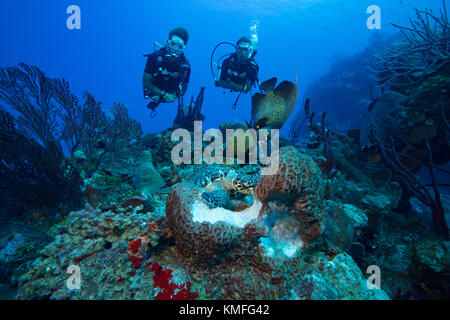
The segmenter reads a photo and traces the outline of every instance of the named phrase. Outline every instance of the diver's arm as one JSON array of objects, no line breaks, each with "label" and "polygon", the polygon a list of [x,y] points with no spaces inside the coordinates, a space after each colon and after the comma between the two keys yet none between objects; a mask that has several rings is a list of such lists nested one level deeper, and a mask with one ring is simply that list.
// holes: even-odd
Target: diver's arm
[{"label": "diver's arm", "polygon": [[146,72],[144,72],[143,81],[143,87],[147,88],[152,94],[152,98],[154,96],[160,96],[161,92],[161,89],[160,89],[152,83],[153,77],[152,75]]},{"label": "diver's arm", "polygon": [[[225,59],[221,67],[220,75],[219,79],[215,82],[216,86],[220,86],[220,87],[237,91],[243,91],[244,86],[233,82],[231,81],[231,76],[230,72],[232,72],[233,65],[231,61],[231,57]],[[227,79],[230,79],[230,80],[227,81]]]},{"label": "diver's arm", "polygon": [[230,82],[224,81],[220,81],[220,85],[225,88],[237,91],[241,91],[244,92],[246,88],[245,85],[246,84],[238,84],[234,82],[228,81]]},{"label": "diver's arm", "polygon": [[154,79],[153,75],[158,72],[158,66],[159,66],[157,53],[155,52],[148,56],[145,68],[144,70],[143,81],[142,83],[144,88],[145,88],[151,93],[151,97],[160,96],[161,90],[160,88],[159,88],[153,83]]}]

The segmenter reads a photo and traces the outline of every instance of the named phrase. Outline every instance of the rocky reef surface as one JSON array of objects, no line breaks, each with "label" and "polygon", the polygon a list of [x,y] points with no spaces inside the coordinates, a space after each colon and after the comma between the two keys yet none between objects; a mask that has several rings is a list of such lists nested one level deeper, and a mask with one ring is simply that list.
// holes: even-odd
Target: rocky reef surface
[{"label": "rocky reef surface", "polygon": [[[163,143],[172,133],[168,131],[151,137],[157,142],[146,148],[140,161],[134,166],[128,166],[116,175],[95,172],[89,177],[84,176],[86,200],[85,208],[72,213],[46,231],[47,245],[34,248],[32,257],[25,258],[29,248],[43,242],[26,236],[25,232],[3,237],[0,258],[3,265],[28,261],[25,265],[8,274],[17,287],[16,298],[21,299],[368,299],[441,298],[447,295],[441,283],[449,279],[449,243],[434,238],[430,222],[422,218],[426,209],[415,203],[416,211],[407,216],[394,211],[402,195],[397,183],[392,181],[389,170],[380,164],[369,162],[350,136],[332,133],[331,138],[337,174],[329,180],[319,168],[321,153],[315,149],[304,149],[300,146],[287,146],[280,149],[280,167],[276,175],[261,175],[252,194],[242,194],[228,187],[229,207],[208,207],[202,198],[211,191],[208,186],[195,183],[207,173],[209,185],[222,181],[222,188],[228,180],[214,180],[208,165],[175,165],[165,156],[170,153],[171,143]],[[367,267],[377,265],[381,271],[381,289],[374,289],[367,286]],[[254,165],[233,165],[228,171],[236,175],[249,176],[262,169]],[[67,269],[74,265],[79,267],[81,279],[80,289],[68,289],[72,274]]]},{"label": "rocky reef surface", "polygon": [[[95,210],[89,203],[83,210],[70,213],[67,218],[52,228],[55,236],[53,241],[39,252],[38,257],[29,265],[29,269],[17,278],[19,288],[17,298],[22,299],[191,299],[195,298],[216,299],[389,299],[384,290],[368,289],[365,276],[351,256],[342,249],[329,241],[330,233],[340,234],[342,230],[326,230],[329,219],[330,206],[325,199],[325,181],[319,168],[311,156],[300,153],[295,147],[284,147],[280,153],[280,169],[276,175],[262,177],[259,181],[254,196],[231,195],[235,204],[232,209],[210,208],[202,201],[203,188],[196,185],[188,178],[172,186],[172,178],[164,181],[171,188],[168,194],[161,188],[150,196],[154,202],[153,213],[144,204],[144,199],[132,197],[106,207],[102,200]],[[81,285],[79,290],[68,289],[67,282],[70,277],[66,270],[71,264],[80,267]],[[347,209],[344,205],[342,213],[353,212],[348,218],[356,226],[365,225],[367,219],[361,209]],[[153,166],[146,165],[147,170],[155,170]],[[159,179],[144,180],[159,183]],[[148,182],[143,189],[152,188]]]}]

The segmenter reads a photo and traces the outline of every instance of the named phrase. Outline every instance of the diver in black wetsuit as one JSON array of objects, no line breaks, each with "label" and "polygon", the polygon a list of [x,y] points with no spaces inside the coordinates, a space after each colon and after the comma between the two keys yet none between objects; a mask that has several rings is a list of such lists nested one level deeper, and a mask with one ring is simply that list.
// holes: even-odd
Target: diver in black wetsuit
[{"label": "diver in black wetsuit", "polygon": [[221,87],[244,93],[249,92],[258,79],[258,74],[259,68],[254,58],[256,51],[251,41],[248,37],[241,37],[236,44],[236,52],[226,59],[224,61],[220,69],[219,79],[215,83],[215,85]]},{"label": "diver in black wetsuit", "polygon": [[187,89],[191,71],[190,65],[184,53],[189,36],[187,31],[183,28],[176,28],[170,31],[166,45],[154,53],[147,55],[148,59],[145,68],[143,79],[144,98],[153,100],[146,106],[153,111],[161,103],[171,103],[177,98],[184,95]]}]

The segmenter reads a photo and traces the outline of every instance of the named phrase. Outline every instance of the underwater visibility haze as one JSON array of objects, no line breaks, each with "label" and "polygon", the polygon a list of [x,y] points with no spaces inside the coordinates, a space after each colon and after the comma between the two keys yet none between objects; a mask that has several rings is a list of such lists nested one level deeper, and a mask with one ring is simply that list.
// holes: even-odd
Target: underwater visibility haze
[{"label": "underwater visibility haze", "polygon": [[0,299],[105,300],[390,300],[448,299],[450,295],[449,184],[450,165],[450,3],[446,0],[251,0],[85,1],[41,1],[20,0],[0,2],[0,292]]}]

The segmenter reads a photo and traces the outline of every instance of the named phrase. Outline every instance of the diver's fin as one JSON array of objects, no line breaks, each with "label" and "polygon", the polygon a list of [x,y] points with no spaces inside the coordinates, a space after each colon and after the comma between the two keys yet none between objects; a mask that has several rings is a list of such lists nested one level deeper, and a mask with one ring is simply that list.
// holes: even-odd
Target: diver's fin
[{"label": "diver's fin", "polygon": [[265,92],[270,91],[268,90],[273,90],[277,82],[277,78],[275,77],[272,78],[267,80],[260,84],[260,88]]},{"label": "diver's fin", "polygon": [[251,111],[252,117],[256,114],[262,104],[261,105],[261,101],[267,96],[265,94],[257,93],[255,93],[252,97],[252,109]]}]

